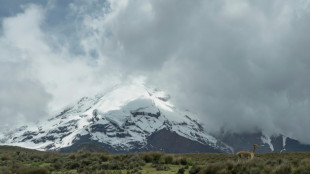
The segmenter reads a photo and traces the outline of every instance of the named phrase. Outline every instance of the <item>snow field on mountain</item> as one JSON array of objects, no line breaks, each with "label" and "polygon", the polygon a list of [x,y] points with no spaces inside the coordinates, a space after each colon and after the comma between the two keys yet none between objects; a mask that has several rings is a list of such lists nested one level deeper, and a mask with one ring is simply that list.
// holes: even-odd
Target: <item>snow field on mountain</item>
[{"label": "snow field on mountain", "polygon": [[96,141],[103,143],[120,150],[129,150],[137,147],[142,148],[147,145],[147,138],[154,133],[162,129],[166,129],[186,138],[214,148],[224,150],[231,149],[226,144],[220,143],[217,139],[205,132],[202,126],[194,115],[189,112],[180,110],[175,107],[169,102],[170,96],[159,90],[145,87],[143,84],[132,84],[128,85],[118,85],[108,92],[94,97],[84,97],[75,104],[67,107],[57,115],[31,126],[26,127],[24,130],[18,130],[14,132],[9,136],[3,136],[2,140],[3,144],[17,145],[29,148],[44,150],[55,150],[71,146],[83,136],[90,136],[90,139]]}]

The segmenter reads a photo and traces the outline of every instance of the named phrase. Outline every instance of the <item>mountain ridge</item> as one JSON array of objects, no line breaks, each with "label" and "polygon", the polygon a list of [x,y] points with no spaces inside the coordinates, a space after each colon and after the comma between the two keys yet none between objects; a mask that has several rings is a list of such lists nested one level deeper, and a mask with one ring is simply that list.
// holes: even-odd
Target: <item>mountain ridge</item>
[{"label": "mountain ridge", "polygon": [[[137,151],[160,150],[168,152],[214,152],[231,153],[232,151],[231,147],[220,141],[206,132],[203,126],[193,114],[187,111],[180,110],[173,106],[169,101],[171,96],[158,89],[148,88],[143,85],[127,85],[115,87],[107,93],[93,97],[82,97],[75,105],[67,107],[62,111],[54,116],[33,126],[24,126],[11,133],[1,137],[0,143],[5,144],[18,145],[24,147],[28,147],[41,150],[47,150],[60,151],[77,143],[87,141],[91,141],[99,143],[111,150],[115,152],[128,152]],[[162,141],[166,138],[165,136],[171,137],[171,139],[180,141],[187,142],[187,145],[176,150],[170,145],[175,142]],[[163,146],[161,146],[155,141],[162,142]],[[198,151],[193,147],[199,147]]]},{"label": "mountain ridge", "polygon": [[228,133],[217,136],[209,134],[196,116],[187,110],[181,110],[177,108],[170,102],[171,96],[158,89],[146,87],[142,84],[127,84],[125,85],[117,85],[107,92],[91,97],[83,97],[74,104],[66,107],[57,114],[47,119],[32,125],[23,126],[8,133],[0,135],[0,144],[7,145],[13,145],[40,150],[69,152],[81,144],[90,142],[102,147],[113,153],[119,153],[149,151],[162,151],[172,153],[197,153],[202,152],[225,153],[234,153],[241,150],[251,150],[253,144],[259,144],[258,153],[275,152],[310,151],[310,145],[304,145],[293,139],[284,135],[274,136],[268,136],[260,132],[256,133],[246,133],[240,134]]},{"label": "mountain ridge", "polygon": [[277,135],[269,136],[261,132],[257,132],[255,133],[230,133],[218,136],[214,136],[216,137],[223,142],[227,144],[233,148],[235,153],[239,151],[251,151],[253,146],[253,144],[258,144],[260,147],[255,151],[258,153],[263,153],[276,152],[280,153],[285,152],[301,152],[310,151],[310,145],[300,143],[300,142],[292,138],[282,135]]}]

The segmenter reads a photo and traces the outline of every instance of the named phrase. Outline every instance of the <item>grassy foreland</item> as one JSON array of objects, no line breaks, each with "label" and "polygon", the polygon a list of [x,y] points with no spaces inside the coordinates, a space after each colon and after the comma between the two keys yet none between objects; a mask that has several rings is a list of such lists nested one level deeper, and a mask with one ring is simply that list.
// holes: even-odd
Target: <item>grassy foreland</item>
[{"label": "grassy foreland", "polygon": [[266,174],[270,173],[279,174],[287,174],[291,173],[298,174],[310,174],[310,152],[300,153],[275,153],[257,154],[253,160],[238,162],[236,155],[226,154],[166,154],[159,152],[153,152],[129,154],[118,154],[96,153],[85,152],[67,153],[43,152],[16,147],[4,146],[0,146],[0,174],[8,174],[12,173],[25,174],[65,173],[69,173],[114,174],[134,174],[132,173],[150,174],[154,173],[159,174],[171,173],[210,174],[214,174],[218,173],[223,174],[242,174],[246,173],[251,174]]}]

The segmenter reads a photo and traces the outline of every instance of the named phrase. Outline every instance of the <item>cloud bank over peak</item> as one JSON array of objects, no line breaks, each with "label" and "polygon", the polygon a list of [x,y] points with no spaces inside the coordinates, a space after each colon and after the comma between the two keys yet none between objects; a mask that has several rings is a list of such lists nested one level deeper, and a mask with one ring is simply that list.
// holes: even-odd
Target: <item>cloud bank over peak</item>
[{"label": "cloud bank over peak", "polygon": [[[197,113],[205,123],[208,130],[214,132],[239,132],[262,131],[269,135],[282,134],[296,138],[305,143],[310,143],[308,123],[310,122],[310,80],[308,75],[310,71],[310,51],[307,47],[310,43],[310,36],[307,32],[310,24],[309,0],[287,1],[247,1],[243,0],[231,1],[227,0],[213,1],[191,1],[114,0],[102,1],[96,0],[86,1],[76,0],[63,2],[59,0],[42,3],[35,1],[17,4],[3,3],[12,8],[20,9],[13,14],[7,13],[1,17],[0,48],[1,74],[8,74],[0,77],[0,87],[8,97],[28,90],[35,99],[26,95],[17,95],[30,101],[27,108],[14,109],[15,104],[23,106],[23,100],[13,100],[12,105],[4,94],[0,95],[1,111],[1,119],[6,119],[8,114],[14,111],[14,115],[34,120],[43,116],[51,110],[61,107],[84,95],[90,95],[124,80],[143,76],[149,84],[162,88],[172,95],[177,106],[187,108]],[[18,87],[14,91],[8,92],[11,86]]]},{"label": "cloud bank over peak", "polygon": [[2,20],[2,31],[3,35],[0,38],[0,46],[1,52],[0,61],[1,71],[0,86],[1,90],[0,101],[1,118],[6,126],[13,123],[22,124],[28,121],[36,121],[62,108],[83,96],[88,95],[92,95],[119,81],[119,74],[110,74],[107,68],[103,70],[100,68],[105,68],[103,61],[99,60],[91,63],[87,58],[71,53],[68,45],[57,41],[57,37],[43,30],[46,20],[48,9],[37,5],[32,4],[24,6],[24,12],[15,15]]}]

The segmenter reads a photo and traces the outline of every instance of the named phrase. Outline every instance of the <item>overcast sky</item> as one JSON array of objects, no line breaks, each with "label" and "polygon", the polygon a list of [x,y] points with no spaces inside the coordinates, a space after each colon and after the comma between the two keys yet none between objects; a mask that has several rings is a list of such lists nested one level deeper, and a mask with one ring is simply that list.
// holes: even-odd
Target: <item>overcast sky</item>
[{"label": "overcast sky", "polygon": [[163,89],[172,95],[172,99],[176,106],[188,109],[198,114],[209,132],[239,132],[262,131],[268,134],[283,134],[297,139],[305,143],[310,143],[310,49],[310,0],[253,0],[249,1],[243,0],[120,0],[52,0],[48,1],[36,0],[0,0],[0,125],[2,129],[23,123],[37,121],[64,107],[83,96],[93,95],[123,81],[132,81],[136,79],[144,79],[147,84]]}]

